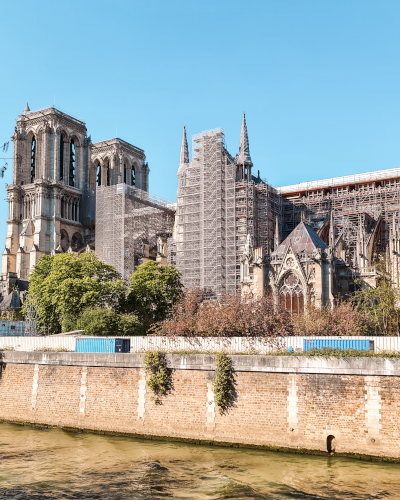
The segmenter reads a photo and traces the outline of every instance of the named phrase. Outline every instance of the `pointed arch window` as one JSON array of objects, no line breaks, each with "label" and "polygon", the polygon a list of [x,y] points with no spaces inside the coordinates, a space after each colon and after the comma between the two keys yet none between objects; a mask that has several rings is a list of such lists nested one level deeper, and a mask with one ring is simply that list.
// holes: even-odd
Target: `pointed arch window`
[{"label": "pointed arch window", "polygon": [[60,181],[63,181],[64,179],[64,138],[62,134],[61,133],[60,140],[60,161],[59,170],[60,174],[59,177]]},{"label": "pointed arch window", "polygon": [[96,172],[96,177],[97,181],[96,182],[97,186],[101,186],[101,166],[100,161],[97,165]]},{"label": "pointed arch window", "polygon": [[32,137],[31,148],[31,183],[33,183],[35,179],[36,163],[36,141],[35,136]]},{"label": "pointed arch window", "polygon": [[132,165],[132,169],[131,184],[133,186],[135,186],[135,167],[136,166]]},{"label": "pointed arch window", "polygon": [[75,186],[75,146],[74,141],[75,140],[71,139],[70,146],[70,155],[69,176],[69,185],[71,186]]},{"label": "pointed arch window", "polygon": [[304,312],[304,289],[302,284],[298,276],[293,273],[289,273],[284,279],[279,292],[279,298],[280,306],[285,309],[293,315],[297,315]]},{"label": "pointed arch window", "polygon": [[108,160],[107,165],[107,186],[110,186],[111,184],[111,174],[110,163]]}]

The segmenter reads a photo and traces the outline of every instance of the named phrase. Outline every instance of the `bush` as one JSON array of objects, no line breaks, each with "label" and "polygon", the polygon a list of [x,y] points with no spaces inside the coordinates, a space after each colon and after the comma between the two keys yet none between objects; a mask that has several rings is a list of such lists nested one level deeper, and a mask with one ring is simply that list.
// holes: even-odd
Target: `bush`
[{"label": "bush", "polygon": [[84,335],[97,336],[128,336],[143,335],[143,327],[136,315],[122,314],[112,309],[100,308],[93,308],[83,312],[76,322],[73,329],[84,330]]},{"label": "bush", "polygon": [[371,330],[372,326],[366,313],[355,308],[351,302],[337,302],[333,308],[330,305],[320,308],[313,306],[309,306],[304,314],[292,317],[295,335],[326,336],[356,336],[365,335]]},{"label": "bush", "polygon": [[269,338],[293,334],[293,327],[289,313],[279,307],[275,307],[273,301],[269,296],[257,300],[244,298],[238,294],[226,293],[217,300],[205,300],[206,294],[199,289],[190,290],[173,306],[166,320],[157,323],[151,330],[159,335],[176,336],[223,337],[260,337]]}]

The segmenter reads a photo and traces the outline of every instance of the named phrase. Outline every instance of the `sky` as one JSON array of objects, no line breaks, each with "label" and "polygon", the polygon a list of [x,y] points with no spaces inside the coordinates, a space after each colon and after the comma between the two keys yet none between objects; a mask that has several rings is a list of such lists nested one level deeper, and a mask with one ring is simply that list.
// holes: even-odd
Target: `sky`
[{"label": "sky", "polygon": [[[149,191],[175,202],[182,127],[186,124],[190,150],[192,134],[217,127],[225,129],[227,149],[235,156],[238,152],[242,114],[245,110],[254,170],[275,186],[390,168],[400,167],[400,29],[400,2],[396,0],[225,0],[196,2],[192,0],[118,0],[20,1],[0,0],[0,145],[10,140],[17,119],[28,101],[31,110],[54,106],[85,121],[93,142],[118,137],[144,150],[149,164]],[[5,185],[12,182],[12,162],[8,161],[8,169],[0,184],[0,247],[5,243],[7,210]],[[0,157],[13,157],[11,142],[10,149]]]}]

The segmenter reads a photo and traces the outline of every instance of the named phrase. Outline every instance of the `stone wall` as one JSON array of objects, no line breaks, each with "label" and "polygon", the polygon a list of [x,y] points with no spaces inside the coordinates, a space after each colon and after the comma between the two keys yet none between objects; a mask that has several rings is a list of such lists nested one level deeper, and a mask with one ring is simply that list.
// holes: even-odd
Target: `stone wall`
[{"label": "stone wall", "polygon": [[125,434],[241,445],[250,445],[310,452],[327,453],[328,445],[335,449],[336,453],[400,459],[400,360],[372,358],[345,359],[263,356],[232,356],[235,381],[235,399],[228,411],[221,416],[215,406],[212,380],[214,365],[213,356],[200,355],[184,356],[167,355],[168,362],[172,369],[172,390],[158,403],[152,400],[152,393],[146,384],[142,354],[94,354],[72,353],[4,352],[0,385],[0,419],[10,421]]}]

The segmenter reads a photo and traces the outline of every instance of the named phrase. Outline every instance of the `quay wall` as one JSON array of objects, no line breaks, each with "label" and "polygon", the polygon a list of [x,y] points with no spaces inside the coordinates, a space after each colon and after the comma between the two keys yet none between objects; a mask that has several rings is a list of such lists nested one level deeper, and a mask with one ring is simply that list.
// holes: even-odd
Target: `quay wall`
[{"label": "quay wall", "polygon": [[167,355],[167,361],[172,370],[172,388],[159,402],[153,400],[151,391],[146,384],[143,354],[113,354],[26,352],[3,352],[0,382],[0,420],[47,426],[54,426],[91,431],[230,445],[257,446],[274,449],[327,454],[329,442],[335,453],[400,461],[400,359],[362,358],[334,359],[320,358],[246,355],[232,356],[235,393],[231,406],[222,416],[215,405],[213,387],[214,357],[209,355]]}]

